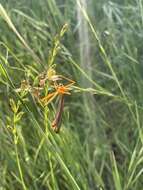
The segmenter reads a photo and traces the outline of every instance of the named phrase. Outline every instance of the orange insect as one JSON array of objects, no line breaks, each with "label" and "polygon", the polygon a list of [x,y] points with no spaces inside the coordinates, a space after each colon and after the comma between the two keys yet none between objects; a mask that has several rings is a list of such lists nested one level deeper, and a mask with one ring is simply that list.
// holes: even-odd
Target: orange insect
[{"label": "orange insect", "polygon": [[[52,127],[55,132],[58,133],[60,129],[60,124],[63,110],[64,106],[64,97],[65,95],[69,95],[72,94],[68,91],[70,91],[72,86],[72,85],[76,82],[72,80],[65,77],[61,75],[56,75],[52,77],[56,80],[54,80],[54,86],[53,86],[55,90],[54,92],[50,93],[46,96],[40,99],[41,103],[44,103],[42,104],[47,105],[54,99],[58,96],[60,96],[60,101],[58,107],[58,109],[56,113],[54,121],[52,123]],[[65,85],[61,83],[58,84],[57,81],[59,80],[63,80],[61,79],[65,79],[69,81],[69,83]]]}]

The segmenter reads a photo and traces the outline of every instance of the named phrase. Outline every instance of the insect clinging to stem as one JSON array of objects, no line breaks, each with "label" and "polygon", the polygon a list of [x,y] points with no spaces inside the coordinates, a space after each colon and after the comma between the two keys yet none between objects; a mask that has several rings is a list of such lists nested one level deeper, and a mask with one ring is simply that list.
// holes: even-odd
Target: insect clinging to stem
[{"label": "insect clinging to stem", "polygon": [[[65,77],[61,75],[54,75],[56,76],[52,76],[54,80],[53,81],[54,85],[53,86],[55,90],[54,92],[50,93],[46,96],[40,99],[41,102],[44,106],[49,104],[52,101],[58,96],[60,97],[58,108],[56,113],[55,118],[52,123],[52,127],[55,132],[58,133],[60,130],[60,126],[62,115],[62,114],[64,107],[64,99],[65,95],[71,95],[70,91],[71,89],[71,88],[75,82],[75,81],[72,80]],[[63,79],[65,79],[70,82],[69,83],[65,85],[61,83],[58,83],[59,79],[61,81]]]}]

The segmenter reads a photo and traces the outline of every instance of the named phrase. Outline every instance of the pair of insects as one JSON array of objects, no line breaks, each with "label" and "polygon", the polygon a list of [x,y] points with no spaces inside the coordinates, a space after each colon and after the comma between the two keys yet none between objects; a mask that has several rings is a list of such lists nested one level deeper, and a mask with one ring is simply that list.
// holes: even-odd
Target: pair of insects
[{"label": "pair of insects", "polygon": [[[42,98],[40,98],[40,102],[44,105],[47,105],[52,101],[58,96],[60,97],[58,108],[54,119],[52,123],[52,127],[55,132],[58,133],[60,130],[60,126],[62,114],[64,106],[64,99],[65,95],[69,95],[71,94],[70,91],[72,86],[74,85],[75,81],[72,80],[68,78],[61,75],[56,75],[55,71],[52,69],[48,71],[47,75],[47,79],[52,82],[52,85],[50,85],[54,88],[54,92],[48,93],[49,94]],[[66,85],[60,82],[64,80],[69,82]],[[42,82],[43,84],[43,81]]]}]

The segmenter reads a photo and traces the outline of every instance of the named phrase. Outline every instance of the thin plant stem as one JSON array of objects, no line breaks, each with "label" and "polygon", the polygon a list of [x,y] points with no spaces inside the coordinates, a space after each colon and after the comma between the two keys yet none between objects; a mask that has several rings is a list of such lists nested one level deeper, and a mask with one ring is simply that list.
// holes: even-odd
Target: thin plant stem
[{"label": "thin plant stem", "polygon": [[22,171],[19,158],[18,154],[18,150],[17,145],[15,142],[15,147],[16,159],[19,172],[22,184],[23,188],[23,190],[27,190],[27,188],[25,184]]}]

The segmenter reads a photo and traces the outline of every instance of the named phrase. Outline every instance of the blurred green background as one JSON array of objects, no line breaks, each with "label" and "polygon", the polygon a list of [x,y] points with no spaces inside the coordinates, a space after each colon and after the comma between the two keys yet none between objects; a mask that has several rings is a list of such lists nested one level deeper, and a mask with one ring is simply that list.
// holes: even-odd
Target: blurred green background
[{"label": "blurred green background", "polygon": [[[143,89],[143,0],[116,0],[112,1],[104,0],[97,1],[93,0],[58,0],[0,0],[1,5],[0,8],[0,190],[65,190],[79,189],[84,190],[143,190],[143,131],[142,127],[143,119],[143,105],[142,101]],[[70,96],[65,97],[65,104],[60,133],[56,135],[50,128],[50,123],[56,111],[57,105],[56,101],[47,107],[41,108],[30,93],[27,94],[26,99],[16,93],[15,89],[19,88],[22,80],[27,80],[34,84],[38,74],[48,69],[48,60],[51,58],[50,53],[53,49],[55,45],[55,36],[59,34],[64,24],[68,23],[68,28],[64,35],[60,40],[60,44],[54,62],[57,73],[61,74],[77,82]],[[10,99],[14,99],[13,106],[19,104],[18,113],[13,113],[10,103]],[[18,143],[14,143],[14,137],[18,137]],[[11,132],[11,127],[17,130]]]}]

